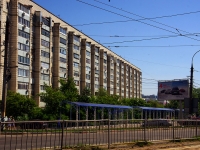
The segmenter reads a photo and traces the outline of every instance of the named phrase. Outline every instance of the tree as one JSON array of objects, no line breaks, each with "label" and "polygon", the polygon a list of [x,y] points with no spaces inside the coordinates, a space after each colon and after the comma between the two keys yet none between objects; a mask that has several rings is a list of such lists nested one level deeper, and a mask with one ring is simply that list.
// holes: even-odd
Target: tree
[{"label": "tree", "polygon": [[160,103],[156,100],[151,100],[146,103],[150,106],[148,107],[152,107],[163,108],[164,106],[164,105]]},{"label": "tree", "polygon": [[45,104],[44,111],[45,115],[44,113],[44,119],[51,120],[55,119],[56,120],[60,118],[61,104],[62,101],[65,100],[65,97],[63,93],[58,89],[53,89],[52,87],[45,85],[45,92],[43,92],[39,94],[41,98],[41,102],[42,100]]},{"label": "tree", "polygon": [[165,107],[171,108],[174,109],[178,109],[179,105],[179,101],[175,100],[170,100],[172,101],[169,101],[168,105],[167,103]]},{"label": "tree", "polygon": [[72,102],[77,101],[79,93],[78,92],[78,88],[77,90],[76,86],[74,82],[74,79],[69,77],[67,80],[68,81],[66,81],[62,79],[61,78],[60,83],[61,85],[59,89],[61,93],[62,92],[64,94],[65,98],[65,100],[72,101]]},{"label": "tree", "polygon": [[82,91],[78,99],[79,102],[83,102],[90,103],[91,101],[90,102],[91,98],[91,90],[87,87],[85,87]]},{"label": "tree", "polygon": [[24,117],[26,114],[31,120],[34,108],[36,108],[37,107],[35,101],[33,99],[15,92],[8,91],[7,98],[6,109],[7,107],[6,111],[6,115],[9,116],[13,116],[15,118],[20,117]]}]

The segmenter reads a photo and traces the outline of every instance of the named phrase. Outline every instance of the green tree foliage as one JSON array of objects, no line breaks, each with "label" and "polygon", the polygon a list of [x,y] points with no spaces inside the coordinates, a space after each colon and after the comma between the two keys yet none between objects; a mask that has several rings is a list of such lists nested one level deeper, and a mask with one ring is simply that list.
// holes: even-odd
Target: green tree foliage
[{"label": "green tree foliage", "polygon": [[6,115],[8,116],[12,116],[16,118],[18,117],[22,117],[23,118],[24,116],[28,116],[29,119],[31,119],[34,117],[31,115],[35,114],[34,110],[36,106],[36,104],[34,100],[33,99],[26,96],[24,96],[18,93],[13,93],[15,92],[8,91],[7,97],[6,108]]},{"label": "green tree foliage", "polygon": [[164,107],[164,105],[160,103],[156,100],[151,100],[147,102],[147,105],[149,105],[149,107],[153,107],[162,108]]},{"label": "green tree foliage", "polygon": [[175,100],[170,100],[168,104],[167,103],[165,107],[174,109],[178,109],[179,105],[179,101]]},{"label": "green tree foliage", "polygon": [[52,120],[55,119],[55,120],[59,119],[60,115],[61,107],[61,103],[64,99],[65,101],[65,97],[63,93],[64,92],[62,92],[58,89],[53,89],[52,87],[45,85],[45,92],[40,93],[41,101],[42,101],[46,104],[44,108],[44,113],[47,115],[44,115],[44,119]]},{"label": "green tree foliage", "polygon": [[61,85],[59,89],[61,93],[62,92],[64,95],[66,100],[74,102],[78,100],[78,98],[79,94],[74,82],[74,79],[72,78],[68,78],[67,81],[62,79],[61,78],[60,83]]}]

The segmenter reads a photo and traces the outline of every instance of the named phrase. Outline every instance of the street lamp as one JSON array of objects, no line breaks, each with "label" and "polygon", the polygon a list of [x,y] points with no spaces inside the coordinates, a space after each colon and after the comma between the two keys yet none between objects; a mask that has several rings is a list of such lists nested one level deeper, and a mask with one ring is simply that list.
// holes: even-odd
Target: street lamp
[{"label": "street lamp", "polygon": [[191,65],[191,70],[190,83],[190,112],[188,113],[192,114],[193,112],[193,101],[192,97],[193,83],[193,68],[194,70],[193,65],[193,59],[195,55],[199,52],[200,52],[200,50],[199,50],[193,55]]}]

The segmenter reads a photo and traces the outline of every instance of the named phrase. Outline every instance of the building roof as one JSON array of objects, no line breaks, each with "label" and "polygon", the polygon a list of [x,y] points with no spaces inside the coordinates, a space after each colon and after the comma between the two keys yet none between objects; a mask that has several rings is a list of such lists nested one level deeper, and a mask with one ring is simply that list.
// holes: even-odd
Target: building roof
[{"label": "building roof", "polygon": [[144,110],[151,110],[164,111],[176,111],[174,109],[168,108],[163,108],[149,107],[137,106],[133,106],[133,108],[138,108]]},{"label": "building roof", "polygon": [[79,102],[71,102],[69,103],[77,106],[88,107],[96,107],[105,108],[109,108],[124,109],[132,109],[134,108],[130,106],[118,105],[104,104],[89,103]]},{"label": "building roof", "polygon": [[138,108],[144,110],[150,110],[165,111],[175,111],[174,109],[168,108],[159,108],[151,107],[135,106],[131,107],[131,106],[118,105],[104,104],[89,103],[81,102],[69,102],[69,103],[77,106],[88,107],[95,107],[104,108],[108,108],[123,109],[131,109]]}]

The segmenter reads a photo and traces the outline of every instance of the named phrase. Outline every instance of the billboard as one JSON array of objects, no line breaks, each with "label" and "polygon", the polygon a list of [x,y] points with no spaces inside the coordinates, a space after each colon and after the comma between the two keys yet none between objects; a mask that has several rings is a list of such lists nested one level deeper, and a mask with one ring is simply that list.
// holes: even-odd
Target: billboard
[{"label": "billboard", "polygon": [[185,98],[189,98],[189,81],[187,80],[171,80],[169,81],[159,81],[158,84],[158,100],[183,100]]}]

